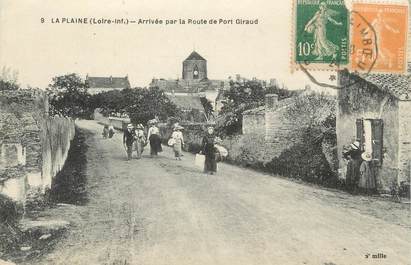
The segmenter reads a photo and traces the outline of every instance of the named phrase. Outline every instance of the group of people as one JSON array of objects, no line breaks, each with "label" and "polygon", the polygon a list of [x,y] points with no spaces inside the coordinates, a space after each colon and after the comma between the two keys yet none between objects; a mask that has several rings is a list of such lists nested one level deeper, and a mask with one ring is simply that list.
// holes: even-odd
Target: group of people
[{"label": "group of people", "polygon": [[150,151],[151,157],[158,156],[158,152],[162,152],[161,140],[160,137],[160,133],[155,120],[150,120],[148,123],[149,127],[146,139],[144,128],[143,124],[139,124],[134,128],[133,124],[128,124],[127,128],[124,132],[123,137],[123,144],[127,154],[127,159],[130,160],[132,159],[133,151],[136,151],[137,155],[136,156],[137,159],[141,159],[144,148],[150,142]]},{"label": "group of people", "polygon": [[372,162],[372,156],[369,152],[361,150],[360,142],[356,141],[351,144],[347,150],[345,150],[343,154],[344,158],[348,160],[347,166],[346,179],[346,186],[349,191],[356,192],[360,191],[368,194],[372,194],[376,192],[376,182],[374,168]]},{"label": "group of people", "polygon": [[104,139],[111,138],[114,136],[115,131],[113,125],[104,125],[103,131],[102,134]]},{"label": "group of people", "polygon": [[[147,131],[147,138],[145,135],[145,129],[143,125],[139,123],[135,128],[132,124],[128,124],[126,129],[124,130],[123,139],[123,144],[127,154],[127,160],[131,160],[135,150],[137,159],[141,159],[145,147],[148,143],[150,146],[150,153],[151,157],[157,157],[158,153],[162,152],[162,148],[159,128],[157,126],[157,120],[150,120],[148,123],[149,127]],[[208,126],[205,135],[203,136],[200,154],[205,156],[204,168],[204,172],[208,174],[215,174],[217,171],[217,162],[219,154],[216,145],[219,138],[215,135],[213,126]],[[182,160],[184,144],[183,127],[177,123],[173,127],[173,131],[167,144],[173,148],[174,154],[176,160]]]}]

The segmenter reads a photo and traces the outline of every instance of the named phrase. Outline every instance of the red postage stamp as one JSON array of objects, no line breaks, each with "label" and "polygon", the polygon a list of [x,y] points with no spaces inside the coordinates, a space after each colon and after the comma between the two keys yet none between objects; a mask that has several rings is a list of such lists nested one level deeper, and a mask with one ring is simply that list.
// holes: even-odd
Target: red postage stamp
[{"label": "red postage stamp", "polygon": [[357,3],[353,3],[353,11],[356,15],[351,17],[351,70],[362,72],[372,64],[371,68],[373,72],[393,73],[403,73],[407,71],[407,53],[408,15],[408,6],[395,4]]}]

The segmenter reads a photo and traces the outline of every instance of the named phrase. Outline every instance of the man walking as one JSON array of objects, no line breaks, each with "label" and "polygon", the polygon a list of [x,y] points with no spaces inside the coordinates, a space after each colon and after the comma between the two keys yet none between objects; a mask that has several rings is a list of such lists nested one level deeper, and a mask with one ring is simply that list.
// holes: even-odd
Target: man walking
[{"label": "man walking", "polygon": [[135,139],[135,132],[132,124],[128,124],[127,128],[124,132],[123,139],[123,144],[126,150],[127,154],[127,160],[131,160],[132,156],[133,143]]}]

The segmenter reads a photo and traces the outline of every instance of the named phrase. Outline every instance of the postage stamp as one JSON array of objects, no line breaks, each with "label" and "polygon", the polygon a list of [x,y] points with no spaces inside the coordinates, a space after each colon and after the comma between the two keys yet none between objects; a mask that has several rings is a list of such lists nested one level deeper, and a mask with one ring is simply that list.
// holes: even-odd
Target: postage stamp
[{"label": "postage stamp", "polygon": [[293,56],[293,64],[297,70],[302,63],[306,69],[321,70],[332,70],[337,69],[348,64],[349,60],[349,14],[344,2],[344,0],[294,0],[294,17]]},{"label": "postage stamp", "polygon": [[[351,27],[351,55],[350,70],[361,72],[367,71],[368,65],[373,64],[372,68],[372,72],[394,73],[403,73],[407,71],[407,60],[406,55],[408,27],[408,6],[404,5],[372,3],[353,3],[353,13],[358,15],[352,16]],[[367,21],[367,26],[363,21]],[[376,45],[372,45],[375,40]]]}]

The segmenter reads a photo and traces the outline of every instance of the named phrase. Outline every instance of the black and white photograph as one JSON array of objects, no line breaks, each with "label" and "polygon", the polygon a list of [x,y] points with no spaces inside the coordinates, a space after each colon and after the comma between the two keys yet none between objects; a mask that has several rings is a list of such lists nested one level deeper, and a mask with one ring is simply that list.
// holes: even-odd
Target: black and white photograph
[{"label": "black and white photograph", "polygon": [[334,265],[411,265],[411,74],[409,1],[405,0],[240,0],[81,0],[0,0],[0,265]]}]

